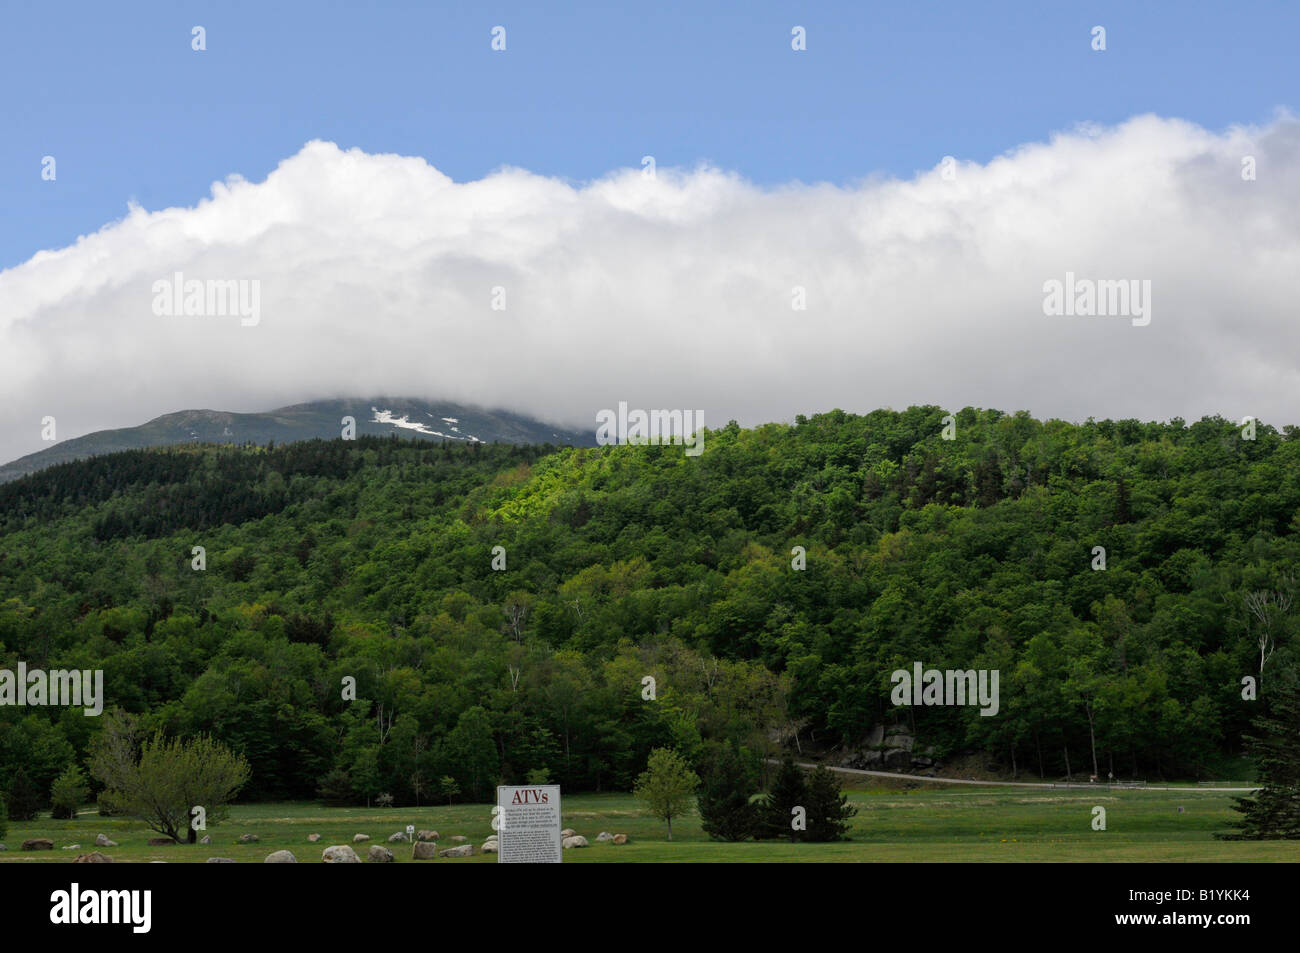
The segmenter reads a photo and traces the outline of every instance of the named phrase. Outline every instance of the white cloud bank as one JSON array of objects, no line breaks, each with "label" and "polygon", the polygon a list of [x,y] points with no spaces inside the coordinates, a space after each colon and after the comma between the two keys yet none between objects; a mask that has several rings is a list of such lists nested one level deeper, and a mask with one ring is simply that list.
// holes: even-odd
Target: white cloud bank
[{"label": "white cloud bank", "polygon": [[[1028,409],[1038,416],[1151,418],[1253,415],[1276,425],[1300,422],[1300,121],[1284,114],[1269,125],[1215,134],[1185,122],[1144,116],[1112,128],[1086,128],[1016,149],[984,166],[959,162],[950,181],[939,166],[910,180],[760,188],[722,170],[624,170],[579,187],[512,168],[459,185],[420,158],[374,155],[312,141],[258,185],[231,177],[194,208],[139,209],[89,237],[0,273],[0,461],[39,449],[41,417],[55,415],[61,439],[186,408],[251,411],[328,396],[421,395],[503,407],[594,429],[596,410],[618,406],[703,409],[708,425],[784,420],[838,406],[853,411],[921,403]],[[1126,318],[1045,316],[1043,285],[1068,273],[1087,278],[1151,280],[1151,323],[1137,328]],[[245,328],[237,317],[160,317],[153,314],[153,283],[181,271],[188,278],[261,281],[261,322]],[[792,311],[792,288],[806,287],[807,311]],[[1242,180],[1242,159],[1255,156],[1257,179]],[[506,289],[506,311],[491,309],[494,286]]]}]

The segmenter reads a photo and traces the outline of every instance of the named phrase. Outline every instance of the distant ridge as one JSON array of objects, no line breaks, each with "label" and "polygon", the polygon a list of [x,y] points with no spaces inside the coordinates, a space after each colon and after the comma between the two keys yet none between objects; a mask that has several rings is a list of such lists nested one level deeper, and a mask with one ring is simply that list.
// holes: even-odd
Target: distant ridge
[{"label": "distant ridge", "polygon": [[298,404],[260,413],[243,414],[208,410],[185,410],[162,416],[136,427],[101,431],[64,441],[0,466],[0,482],[6,482],[57,464],[125,450],[190,443],[243,444],[283,443],[318,438],[339,438],[343,416],[355,417],[357,435],[386,435],[439,440],[595,446],[595,431],[571,431],[523,415],[448,402],[406,398],[379,398],[327,400]]}]

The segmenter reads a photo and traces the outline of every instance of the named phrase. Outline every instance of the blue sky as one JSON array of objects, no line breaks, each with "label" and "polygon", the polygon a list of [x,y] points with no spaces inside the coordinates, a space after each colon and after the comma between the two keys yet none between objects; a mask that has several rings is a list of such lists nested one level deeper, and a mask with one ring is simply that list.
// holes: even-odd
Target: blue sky
[{"label": "blue sky", "polygon": [[[504,164],[582,182],[654,154],[661,167],[711,163],[765,185],[794,181],[846,183],[879,173],[907,177],[949,155],[981,161],[1084,120],[1111,124],[1145,112],[1189,119],[1212,130],[1265,120],[1300,101],[1300,71],[1294,62],[1300,3],[779,3],[761,2],[600,4],[298,3],[62,3],[6,4],[0,38],[0,269],[19,264],[41,249],[62,247],[122,216],[130,200],[150,210],[198,202],[214,181],[236,173],[256,182],[314,137],[367,151],[420,155],[458,182],[481,177]],[[1092,52],[1088,32],[1096,23],[1107,27],[1107,52]],[[490,51],[490,29],[506,26],[508,51]],[[791,52],[790,28],[807,28],[808,50]],[[57,158],[57,181],[41,181],[41,157]],[[190,50],[190,29],[206,27],[207,51]]]}]

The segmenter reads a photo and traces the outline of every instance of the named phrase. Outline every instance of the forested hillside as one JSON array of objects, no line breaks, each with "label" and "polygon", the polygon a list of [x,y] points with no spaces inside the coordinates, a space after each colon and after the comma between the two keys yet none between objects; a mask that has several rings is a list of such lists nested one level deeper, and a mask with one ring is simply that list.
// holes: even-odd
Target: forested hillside
[{"label": "forested hillside", "polygon": [[[942,758],[972,750],[1023,774],[1062,776],[1067,754],[1078,774],[1094,739],[1103,773],[1194,778],[1240,747],[1246,724],[1268,704],[1270,675],[1296,667],[1294,612],[1250,613],[1249,593],[1287,593],[1300,548],[1300,440],[1262,425],[1250,440],[1229,420],[1067,423],[967,409],[956,415],[956,439],[942,439],[944,410],[922,407],[857,416],[836,411],[785,425],[714,430],[697,458],[676,447],[571,448],[434,444],[367,437],[253,449],[198,447],[127,452],[58,466],[0,487],[0,667],[103,668],[107,707],[120,706],[177,735],[209,732],[246,754],[253,769],[243,799],[326,796],[333,800],[487,798],[495,784],[541,773],[571,789],[628,789],[654,746],[671,746],[696,759],[718,741],[737,740],[753,754],[774,754],[779,742],[856,744],[876,723],[906,723]],[[84,750],[98,722],[72,709],[0,708],[0,785],[19,817]],[[894,708],[889,673],[919,661],[928,667],[999,669],[1002,705],[994,718],[970,708]],[[1259,677],[1261,625],[1278,646],[1264,666],[1260,701],[1242,701],[1242,677]],[[806,571],[791,568],[794,546],[806,548]],[[347,678],[356,678],[356,701],[344,698]]]}]

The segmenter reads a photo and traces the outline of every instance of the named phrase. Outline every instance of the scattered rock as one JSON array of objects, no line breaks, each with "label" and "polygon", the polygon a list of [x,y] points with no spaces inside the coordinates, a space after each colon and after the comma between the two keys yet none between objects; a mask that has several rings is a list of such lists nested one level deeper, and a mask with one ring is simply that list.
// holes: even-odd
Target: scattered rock
[{"label": "scattered rock", "polygon": [[406,834],[403,832],[396,832],[387,839],[389,843],[405,842],[407,838]]},{"label": "scattered rock", "polygon": [[118,846],[117,842],[110,839],[104,834],[100,832],[96,837],[94,842],[96,846],[107,847],[114,847]]},{"label": "scattered rock", "polygon": [[596,841],[601,842],[613,841],[614,835],[609,832],[602,832],[597,835]]},{"label": "scattered rock", "polygon": [[354,835],[353,840],[354,843],[359,843],[368,841],[371,839],[369,835],[360,833]]},{"label": "scattered rock", "polygon": [[230,858],[218,857],[208,857],[204,863],[235,863],[236,861]]},{"label": "scattered rock", "polygon": [[566,838],[571,837],[576,835],[576,831],[570,828],[566,828],[561,831],[562,838]]},{"label": "scattered rock", "polygon": [[54,842],[47,838],[32,838],[22,842],[19,849],[25,851],[44,850],[52,850],[54,846]]},{"label": "scattered rock", "polygon": [[413,845],[412,858],[414,860],[436,859],[437,854],[437,848],[436,843],[419,841]]},{"label": "scattered rock", "polygon": [[495,841],[486,841],[481,848],[481,853],[499,853],[499,848],[498,843]]},{"label": "scattered rock", "polygon": [[617,834],[612,838],[612,843],[616,845],[622,845],[628,843],[628,836],[625,834]]},{"label": "scattered rock", "polygon": [[323,852],[321,860],[325,863],[360,863],[361,861],[351,846],[347,845],[328,846]]},{"label": "scattered rock", "polygon": [[210,835],[205,835],[197,842],[201,845],[211,845],[211,839]]},{"label": "scattered rock", "polygon": [[378,845],[372,845],[369,849],[367,859],[371,863],[390,863],[394,861],[394,854],[392,850]]},{"label": "scattered rock", "polygon": [[455,835],[450,838],[451,842],[459,844],[468,841],[467,837],[463,835]]},{"label": "scattered rock", "polygon": [[114,863],[113,859],[97,851],[88,853],[80,854],[74,859],[73,863]]},{"label": "scattered rock", "polygon": [[61,848],[63,850],[77,850],[81,849],[81,844],[71,844],[73,845],[68,845]]},{"label": "scattered rock", "polygon": [[264,863],[298,863],[295,856],[289,850],[277,850],[266,857]]},{"label": "scattered rock", "polygon": [[421,830],[417,832],[417,839],[420,841],[437,841],[441,838],[437,831],[425,830]]},{"label": "scattered rock", "polygon": [[443,857],[465,857],[472,856],[474,852],[474,848],[472,844],[465,844],[460,846],[443,850],[438,853]]},{"label": "scattered rock", "polygon": [[0,852],[7,851],[7,847],[4,843],[0,843]]},{"label": "scattered rock", "polygon": [[307,840],[312,843],[316,843],[321,839],[321,835],[317,833],[309,834]]},{"label": "scattered rock", "polygon": [[259,835],[249,833],[241,835],[238,839],[238,842],[242,844],[255,843],[259,841]]},{"label": "scattered rock", "polygon": [[579,834],[563,838],[562,845],[564,849],[577,848],[585,848],[589,846],[587,839]]}]

